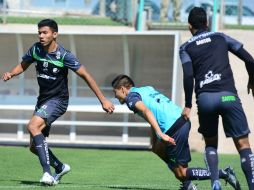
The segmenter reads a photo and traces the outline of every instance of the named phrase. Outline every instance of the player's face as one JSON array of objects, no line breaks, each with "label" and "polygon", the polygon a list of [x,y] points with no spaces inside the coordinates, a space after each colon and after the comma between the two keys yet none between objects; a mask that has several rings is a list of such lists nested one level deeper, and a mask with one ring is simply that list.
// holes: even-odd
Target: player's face
[{"label": "player's face", "polygon": [[125,103],[126,94],[123,87],[122,87],[118,89],[115,89],[113,90],[115,95],[115,99],[116,97],[122,105],[123,104]]},{"label": "player's face", "polygon": [[38,34],[40,42],[44,47],[50,45],[52,41],[54,41],[56,38],[58,33],[57,32],[53,32],[51,28],[47,26],[46,26],[39,28],[38,33]]}]

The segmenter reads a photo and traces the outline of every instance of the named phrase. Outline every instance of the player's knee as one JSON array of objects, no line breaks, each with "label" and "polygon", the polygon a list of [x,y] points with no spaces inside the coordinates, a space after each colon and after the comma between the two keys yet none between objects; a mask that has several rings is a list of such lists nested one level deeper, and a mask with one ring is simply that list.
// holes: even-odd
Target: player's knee
[{"label": "player's knee", "polygon": [[183,170],[177,170],[179,171],[175,172],[175,176],[178,180],[182,181],[186,179],[186,172]]},{"label": "player's knee", "polygon": [[27,130],[31,133],[34,131],[34,127],[29,123],[27,126]]},{"label": "player's knee", "polygon": [[178,180],[182,181],[185,180],[185,175],[179,174],[175,174],[175,176]]},{"label": "player's knee", "polygon": [[27,130],[28,130],[30,134],[32,134],[33,137],[35,135],[41,132],[39,131],[41,130],[37,129],[39,128],[29,123],[27,126]]}]

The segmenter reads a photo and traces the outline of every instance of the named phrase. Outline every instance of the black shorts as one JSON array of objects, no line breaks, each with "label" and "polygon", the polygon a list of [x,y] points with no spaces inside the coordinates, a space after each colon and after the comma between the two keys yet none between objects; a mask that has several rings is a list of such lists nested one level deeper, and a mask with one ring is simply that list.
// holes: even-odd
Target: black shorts
[{"label": "black shorts", "polygon": [[219,116],[221,116],[223,124],[224,131],[227,137],[231,137],[235,138],[243,136],[248,135],[250,132],[245,114],[243,110],[241,102],[237,95],[231,92],[227,92],[204,92],[197,96],[198,113],[200,126],[198,130],[204,137],[215,137],[218,133],[218,122]]},{"label": "black shorts", "polygon": [[48,138],[50,129],[52,123],[66,112],[68,105],[68,99],[51,99],[41,104],[37,104],[35,108],[34,115],[36,115],[44,119],[46,124],[46,126],[42,131],[43,135]]},{"label": "black shorts", "polygon": [[172,145],[168,143],[166,147],[167,147],[167,152],[168,166],[171,170],[179,166],[180,165],[186,167],[188,166],[188,164],[191,160],[190,150],[188,141],[191,124],[189,121],[186,121],[182,126],[178,126],[180,127],[172,133],[165,133],[167,134],[175,140],[176,144],[177,145]]}]

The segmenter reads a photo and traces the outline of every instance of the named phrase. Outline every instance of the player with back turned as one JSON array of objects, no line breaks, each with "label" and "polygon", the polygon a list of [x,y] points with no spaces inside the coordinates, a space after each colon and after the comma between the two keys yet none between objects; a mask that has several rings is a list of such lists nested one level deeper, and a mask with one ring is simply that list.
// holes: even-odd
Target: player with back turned
[{"label": "player with back turned", "polygon": [[219,180],[217,147],[218,145],[218,122],[219,116],[221,116],[225,133],[227,137],[232,137],[236,148],[240,155],[242,169],[244,173],[250,190],[254,190],[254,156],[250,147],[248,135],[250,132],[245,114],[236,90],[232,71],[229,62],[228,52],[232,53],[245,62],[245,65],[249,76],[249,80],[247,86],[248,92],[252,91],[254,97],[254,60],[250,54],[244,49],[243,44],[223,33],[208,31],[207,15],[203,8],[195,7],[190,11],[188,19],[190,32],[194,36],[180,47],[180,58],[182,63],[184,76],[185,106],[182,114],[188,119],[192,105],[192,98],[194,83],[197,102],[199,121],[200,126],[198,130],[203,136],[206,144],[205,151],[205,159],[209,170],[211,174],[211,185],[213,190],[220,190],[221,186]]}]

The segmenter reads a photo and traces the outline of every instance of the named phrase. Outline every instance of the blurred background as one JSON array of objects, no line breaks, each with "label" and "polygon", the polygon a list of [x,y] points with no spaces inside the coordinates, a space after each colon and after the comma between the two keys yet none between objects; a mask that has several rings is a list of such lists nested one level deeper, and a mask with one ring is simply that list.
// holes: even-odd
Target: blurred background
[{"label": "blurred background", "polygon": [[[254,5],[253,0],[139,0],[74,0],[42,0],[44,1],[36,0],[0,0],[1,18],[1,22],[6,23],[31,23],[35,17],[58,17],[66,20],[64,21],[59,19],[60,23],[98,25],[98,24],[115,25],[116,23],[108,21],[108,20],[104,18],[108,18],[121,24],[132,26],[136,26],[138,21],[137,16],[139,13],[140,4],[142,7],[142,11],[145,16],[145,22],[151,26],[155,23],[166,22],[171,22],[181,24],[187,24],[187,18],[190,10],[195,6],[200,6],[206,9],[210,17],[214,12],[218,13],[220,26],[224,27],[228,25],[254,25]],[[87,20],[81,20],[85,18]]]},{"label": "blurred background", "polygon": [[[89,70],[106,96],[119,106],[112,92],[111,81],[117,74],[124,73],[130,75],[135,81],[137,86],[152,85],[168,96],[179,105],[183,106],[183,98],[181,65],[178,55],[178,49],[181,43],[188,40],[191,36],[188,30],[188,15],[193,6],[201,6],[207,11],[209,23],[211,30],[225,32],[242,42],[254,56],[253,44],[254,14],[254,5],[253,0],[42,0],[0,0],[0,57],[0,74],[9,70],[21,61],[22,56],[37,40],[37,23],[44,18],[53,18],[58,22],[60,35],[58,41],[67,49],[71,50]],[[69,72],[70,109],[53,128],[49,142],[57,146],[72,146],[130,148],[146,149],[150,147],[150,130],[147,124],[141,119],[127,111],[126,107],[118,113],[108,116],[102,111],[98,102],[89,88],[74,73]],[[27,145],[29,137],[25,127],[27,122],[31,118],[38,93],[38,86],[36,80],[35,67],[31,66],[26,72],[14,79],[5,83],[0,80],[0,144],[19,145]],[[243,64],[238,64],[239,60],[230,56],[233,66],[233,71],[236,77],[236,84],[250,123],[250,128],[253,129],[253,99],[246,95],[246,86],[248,78]],[[198,124],[196,110],[194,105],[192,113],[191,149],[195,151],[203,151],[203,139],[197,132]],[[226,144],[228,148],[220,148],[221,152],[230,153],[235,152],[234,145],[226,140],[221,126],[221,144]],[[91,111],[89,106],[94,106],[97,111]],[[252,134],[250,139],[254,139]]]}]

